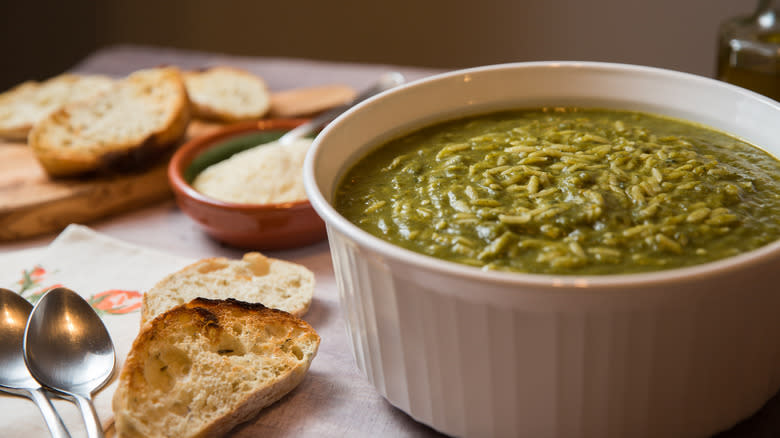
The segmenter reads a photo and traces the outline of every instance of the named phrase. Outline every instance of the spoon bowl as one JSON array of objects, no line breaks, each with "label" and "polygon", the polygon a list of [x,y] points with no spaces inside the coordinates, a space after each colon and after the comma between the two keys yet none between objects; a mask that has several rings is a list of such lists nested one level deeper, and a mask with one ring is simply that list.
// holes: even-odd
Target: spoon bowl
[{"label": "spoon bowl", "polygon": [[31,375],[39,382],[50,389],[73,398],[84,416],[87,432],[90,437],[103,437],[102,429],[92,403],[92,394],[106,384],[114,373],[116,358],[114,348],[110,335],[100,318],[86,301],[76,293],[66,288],[59,287],[47,292],[38,302],[31,312],[24,336],[24,358]]},{"label": "spoon bowl", "polygon": [[0,388],[7,392],[24,395],[25,390],[20,388],[26,388],[40,386],[32,377],[27,370],[22,352],[22,343],[27,319],[33,307],[29,302],[14,292],[6,289],[0,289],[0,319],[3,323],[0,327]]},{"label": "spoon bowl", "polygon": [[30,374],[25,364],[23,352],[23,341],[26,324],[33,307],[29,302],[16,293],[7,289],[0,288],[0,391],[29,398],[37,404],[53,437],[58,438],[70,437],[61,419],[54,409],[43,388]]}]

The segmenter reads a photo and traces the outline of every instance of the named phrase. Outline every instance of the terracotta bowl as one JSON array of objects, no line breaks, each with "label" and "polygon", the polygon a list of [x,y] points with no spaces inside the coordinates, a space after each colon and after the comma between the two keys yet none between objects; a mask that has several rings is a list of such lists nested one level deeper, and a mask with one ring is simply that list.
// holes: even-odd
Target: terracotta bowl
[{"label": "terracotta bowl", "polygon": [[278,136],[302,123],[302,119],[270,119],[261,121],[243,122],[227,126],[209,134],[192,139],[181,147],[173,156],[168,167],[168,177],[179,208],[194,220],[212,237],[231,246],[244,249],[275,250],[304,246],[324,239],[326,235],[324,223],[315,212],[308,200],[270,204],[249,204],[225,202],[207,196],[194,189],[191,184],[196,175],[208,166],[225,159],[237,152],[265,142],[275,140]]}]

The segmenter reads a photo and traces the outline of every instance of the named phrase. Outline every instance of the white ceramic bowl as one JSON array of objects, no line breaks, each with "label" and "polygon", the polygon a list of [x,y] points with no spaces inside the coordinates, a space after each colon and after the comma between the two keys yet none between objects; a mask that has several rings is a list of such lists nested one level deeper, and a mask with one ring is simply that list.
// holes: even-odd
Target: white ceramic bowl
[{"label": "white ceramic bowl", "polygon": [[699,76],[646,67],[586,62],[547,62],[499,65],[447,73],[394,89],[355,107],[326,128],[317,139],[305,163],[304,178],[309,199],[327,225],[337,283],[357,365],[388,400],[414,418],[448,434],[460,436],[607,437],[702,437],[722,430],[757,411],[780,387],[780,241],[743,255],[695,267],[644,274],[575,277],[488,272],[410,252],[367,234],[339,215],[331,205],[334,189],[344,171],[371,148],[394,136],[449,117],[510,108],[548,106],[582,106],[636,110],[664,114],[702,123],[737,135],[780,156],[780,103],[742,89]]}]

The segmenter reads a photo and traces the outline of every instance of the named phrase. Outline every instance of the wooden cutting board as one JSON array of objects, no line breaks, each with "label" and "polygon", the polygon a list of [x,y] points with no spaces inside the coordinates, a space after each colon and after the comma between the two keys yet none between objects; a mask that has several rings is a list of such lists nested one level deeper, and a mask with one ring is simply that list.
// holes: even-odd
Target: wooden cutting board
[{"label": "wooden cutting board", "polygon": [[[61,230],[71,223],[85,223],[96,219],[131,210],[170,198],[171,193],[167,180],[167,160],[162,161],[154,167],[143,172],[123,175],[70,179],[50,179],[39,164],[26,143],[0,141],[0,241],[16,240]],[[218,126],[193,121],[188,129],[188,137],[203,134]]]},{"label": "wooden cutting board", "polygon": [[[171,198],[172,194],[167,181],[167,160],[152,168],[140,173],[76,179],[50,179],[25,143],[11,142],[0,139],[0,241],[12,241],[61,230],[71,223],[85,223],[108,216],[130,211]],[[354,91],[346,86],[335,85],[285,91],[272,96],[272,109],[274,114],[290,117],[306,116],[349,101],[354,97]],[[217,129],[220,125],[194,121],[189,124],[186,139]]]}]

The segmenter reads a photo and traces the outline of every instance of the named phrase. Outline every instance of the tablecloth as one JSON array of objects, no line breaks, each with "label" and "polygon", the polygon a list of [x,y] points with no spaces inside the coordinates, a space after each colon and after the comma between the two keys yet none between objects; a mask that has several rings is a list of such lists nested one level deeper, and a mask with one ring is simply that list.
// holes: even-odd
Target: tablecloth
[{"label": "tablecloth", "polygon": [[[317,282],[313,306],[305,318],[322,335],[322,345],[307,377],[300,386],[286,397],[262,412],[246,426],[235,431],[235,436],[294,437],[436,437],[437,432],[415,421],[383,399],[356,368],[341,315],[328,245],[321,242],[303,248],[272,252],[267,255],[301,263],[313,271]],[[248,57],[145,46],[122,45],[102,48],[74,66],[73,71],[121,76],[138,69],[166,64],[188,69],[216,65],[234,65],[263,76],[270,89],[275,91],[301,87],[340,83],[359,89],[370,85],[379,74],[393,70],[403,72],[409,80],[416,80],[438,72],[437,70],[400,66],[263,57]],[[91,230],[86,232],[101,241],[109,239],[120,247],[143,251],[151,251],[181,262],[218,255],[240,258],[242,251],[221,244],[209,238],[170,201],[152,207],[90,223]],[[776,395],[762,410],[730,431],[719,434],[716,438],[780,438],[780,396]],[[0,269],[9,260],[27,260],[19,265],[29,270],[56,236],[50,235],[19,242],[0,244]],[[13,402],[33,421],[37,421],[40,433],[24,434],[25,438],[48,436],[32,402],[20,399]],[[7,431],[15,415],[0,417],[0,436],[18,436]],[[18,267],[9,275],[0,277],[12,283],[19,279]],[[71,409],[69,403],[57,401],[57,408]],[[106,393],[97,394],[99,403],[108,398]],[[128,313],[128,318],[137,317],[137,313]],[[127,285],[108,286],[123,289]],[[69,240],[58,240],[57,246]]]}]

